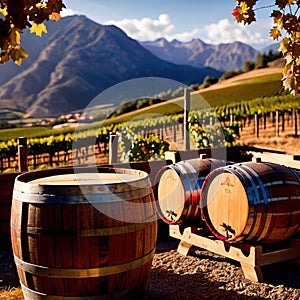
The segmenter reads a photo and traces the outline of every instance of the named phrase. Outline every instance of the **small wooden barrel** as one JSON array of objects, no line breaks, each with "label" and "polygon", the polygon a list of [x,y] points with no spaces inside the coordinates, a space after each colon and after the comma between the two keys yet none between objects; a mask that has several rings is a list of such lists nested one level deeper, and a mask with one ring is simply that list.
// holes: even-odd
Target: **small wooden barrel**
[{"label": "small wooden barrel", "polygon": [[300,217],[300,175],[293,169],[273,163],[259,162],[248,162],[246,163],[236,164],[218,169],[208,175],[203,185],[201,197],[201,206],[202,216],[211,232],[219,239],[231,242],[244,242],[268,244],[282,241],[289,238],[299,231]]},{"label": "small wooden barrel", "polygon": [[15,178],[21,173],[8,173],[6,174],[0,174],[0,240],[1,240],[0,244],[0,248],[7,249],[11,247],[10,230],[10,217],[11,211],[12,197]]},{"label": "small wooden barrel", "polygon": [[200,199],[200,192],[205,178],[212,170],[227,164],[226,162],[210,158],[208,159],[194,159],[180,162],[164,167],[158,172],[156,180],[157,184],[154,189],[156,201],[155,204],[157,212],[163,221],[168,224],[175,224],[179,225],[183,224],[187,225],[196,224],[201,224],[201,213],[199,205]]},{"label": "small wooden barrel", "polygon": [[80,169],[80,180],[71,168],[28,172],[17,177],[14,189],[11,218],[11,234],[13,250],[18,273],[25,299],[139,299],[147,287],[150,278],[151,266],[156,244],[157,222],[153,202],[154,197],[147,173],[140,171],[128,169],[98,168],[98,172],[91,173],[89,169]]}]

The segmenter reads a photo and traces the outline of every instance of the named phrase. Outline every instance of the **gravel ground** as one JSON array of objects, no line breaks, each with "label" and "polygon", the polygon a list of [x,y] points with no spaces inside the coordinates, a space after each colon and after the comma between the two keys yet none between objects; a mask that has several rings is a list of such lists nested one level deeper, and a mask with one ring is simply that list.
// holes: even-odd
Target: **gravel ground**
[{"label": "gravel ground", "polygon": [[[211,253],[207,251],[197,250],[193,255],[186,257],[179,254],[176,249],[179,241],[175,239],[170,238],[166,241],[159,242],[157,246],[157,252],[154,257],[153,264],[151,281],[145,300],[175,300],[230,299],[281,299],[300,299],[300,262],[295,262],[284,263],[268,266],[263,268],[263,272],[265,277],[265,283],[254,283],[244,278],[239,263]],[[7,290],[19,286],[18,279],[14,265],[12,253],[9,251],[0,251],[0,300],[1,298],[1,290]]]},{"label": "gravel ground", "polygon": [[265,283],[254,283],[249,280],[245,279],[239,263],[214,254],[208,251],[196,250],[195,254],[187,257],[183,256],[176,251],[178,241],[174,239],[168,243],[164,242],[157,245],[157,252],[154,258],[150,286],[146,299],[166,300],[170,299],[174,300],[219,299],[277,299],[300,299],[300,262],[288,262],[267,266],[262,268],[265,279]]}]

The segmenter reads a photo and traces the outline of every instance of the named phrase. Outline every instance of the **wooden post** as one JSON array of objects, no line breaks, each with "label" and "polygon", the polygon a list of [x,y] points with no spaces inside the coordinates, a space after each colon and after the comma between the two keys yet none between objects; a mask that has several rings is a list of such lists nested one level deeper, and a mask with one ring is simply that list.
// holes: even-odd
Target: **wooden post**
[{"label": "wooden post", "polygon": [[293,115],[294,131],[294,136],[297,137],[298,135],[298,124],[297,111],[295,110],[293,111]]},{"label": "wooden post", "polygon": [[177,140],[176,139],[176,125],[174,122],[173,127],[173,140],[175,144]]},{"label": "wooden post", "polygon": [[117,162],[118,142],[118,137],[117,133],[115,134],[114,134],[110,132],[109,137],[109,164],[112,164]]},{"label": "wooden post", "polygon": [[27,142],[27,138],[25,137],[19,137],[18,142],[18,164],[19,172],[23,172],[28,171],[28,159]]},{"label": "wooden post", "polygon": [[265,112],[263,116],[264,122],[264,130],[266,130],[267,120],[267,115]]},{"label": "wooden post", "polygon": [[283,111],[282,114],[282,132],[284,132],[285,128],[285,111]]},{"label": "wooden post", "polygon": [[184,134],[184,150],[186,151],[190,150],[190,143],[189,128],[188,117],[190,109],[190,92],[188,88],[185,88],[184,93],[184,122],[183,126]]},{"label": "wooden post", "polygon": [[258,137],[259,137],[259,118],[257,113],[255,113],[255,121],[254,119],[255,127],[255,136]]},{"label": "wooden post", "polygon": [[276,114],[276,122],[275,127],[276,133],[276,137],[279,137],[279,112],[277,109]]}]

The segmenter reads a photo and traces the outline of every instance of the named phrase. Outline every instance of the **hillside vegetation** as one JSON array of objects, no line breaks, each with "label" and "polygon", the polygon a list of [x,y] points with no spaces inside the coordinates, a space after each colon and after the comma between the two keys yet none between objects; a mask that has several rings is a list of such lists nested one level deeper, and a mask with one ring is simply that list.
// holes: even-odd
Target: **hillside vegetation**
[{"label": "hillside vegetation", "polygon": [[[281,68],[267,68],[265,69],[261,69],[242,74],[230,79],[225,80],[206,89],[191,93],[191,110],[197,110],[210,107],[216,107],[244,101],[275,96],[279,94],[282,89],[281,82]],[[178,113],[183,111],[184,97],[180,97],[178,98],[154,105],[128,113],[122,115],[114,118],[112,120],[116,122],[126,121],[137,118],[144,118],[145,115],[157,114],[166,115]]]}]

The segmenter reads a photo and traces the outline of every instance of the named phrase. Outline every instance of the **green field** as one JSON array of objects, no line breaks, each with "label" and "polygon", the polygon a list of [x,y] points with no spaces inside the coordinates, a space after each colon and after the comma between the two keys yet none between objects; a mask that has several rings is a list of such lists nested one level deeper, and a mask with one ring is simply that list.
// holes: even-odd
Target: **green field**
[{"label": "green field", "polygon": [[[231,86],[218,89],[201,90],[198,92],[191,93],[191,110],[199,110],[204,108],[215,107],[241,102],[245,100],[251,100],[259,98],[271,97],[277,95],[282,88],[281,77],[281,73],[273,74],[250,78],[245,80],[237,80],[235,84]],[[127,113],[112,119],[116,122],[127,121],[133,119],[142,119],[146,115],[157,114],[166,115],[178,113],[183,111],[183,97],[181,97],[176,99],[141,109],[133,112]]]},{"label": "green field", "polygon": [[30,138],[37,137],[54,135],[62,133],[67,130],[56,130],[44,127],[31,127],[29,128],[17,128],[0,130],[0,140],[4,141],[12,139],[16,139],[24,136]]},{"label": "green field", "polygon": [[236,103],[240,102],[244,100],[251,100],[256,98],[267,97],[271,97],[277,95],[282,89],[281,74],[272,74],[241,80],[236,81],[235,85],[225,88],[206,91],[201,92],[201,95],[207,100],[210,105],[214,107],[232,103]]}]

